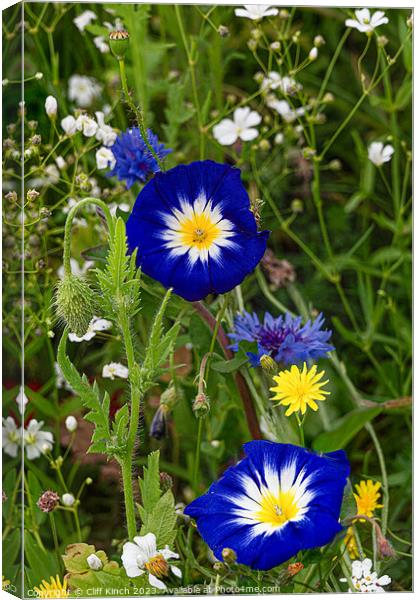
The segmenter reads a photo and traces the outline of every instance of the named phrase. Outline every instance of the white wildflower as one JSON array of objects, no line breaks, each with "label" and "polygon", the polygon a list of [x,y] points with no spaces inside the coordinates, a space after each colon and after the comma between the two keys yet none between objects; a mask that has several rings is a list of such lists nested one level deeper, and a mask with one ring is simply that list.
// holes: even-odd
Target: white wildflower
[{"label": "white wildflower", "polygon": [[63,118],[61,122],[61,126],[65,133],[69,136],[70,136],[74,135],[77,131],[76,120],[72,115],[68,115],[67,117]]},{"label": "white wildflower", "polygon": [[278,112],[285,122],[291,123],[296,120],[298,116],[304,115],[305,111],[304,107],[300,107],[296,109],[293,109],[286,100],[279,100],[274,97],[270,97],[267,101],[268,106],[274,110]]},{"label": "white wildflower", "polygon": [[68,82],[69,88],[68,95],[70,100],[75,101],[80,108],[85,108],[91,105],[95,98],[99,97],[102,88],[100,84],[94,79],[90,77],[75,74],[70,77]]},{"label": "white wildflower", "polygon": [[279,89],[283,95],[293,95],[302,89],[301,84],[297,83],[295,79],[291,77],[287,76],[282,77],[279,73],[274,71],[269,71],[267,76],[262,79],[261,86],[261,90],[265,92]]},{"label": "white wildflower", "polygon": [[[374,593],[385,592],[382,586],[388,586],[391,582],[391,578],[386,575],[379,577],[376,572],[371,572],[372,564],[371,559],[367,558],[362,561],[357,560],[352,562],[352,575],[351,580],[353,588],[358,592],[369,592]],[[349,589],[350,593],[353,590]]]},{"label": "white wildflower", "polygon": [[169,574],[169,568],[176,577],[181,578],[182,576],[181,570],[168,562],[171,559],[178,559],[179,555],[171,551],[167,545],[163,549],[157,550],[156,537],[153,533],[148,533],[147,535],[134,537],[134,542],[128,542],[123,545],[122,562],[128,577],[136,577],[148,572],[148,579],[151,586],[162,590],[166,590],[167,586],[161,579]]},{"label": "white wildflower", "polygon": [[130,205],[127,203],[122,203],[118,204],[116,203],[112,203],[108,205],[108,207],[112,216],[116,217],[117,210],[124,212],[129,212],[131,208],[130,209]]},{"label": "white wildflower", "polygon": [[59,156],[55,158],[55,161],[57,166],[60,170],[65,168],[66,166],[66,162],[62,156]]},{"label": "white wildflower", "polygon": [[119,377],[125,379],[127,379],[129,375],[129,371],[128,368],[120,363],[113,362],[103,366],[102,375],[103,378],[115,379],[115,377]]},{"label": "white wildflower", "polygon": [[93,38],[93,41],[95,45],[99,50],[102,53],[106,53],[110,51],[110,47],[109,46],[106,42],[104,36],[97,36]]},{"label": "white wildflower", "polygon": [[75,502],[75,498],[73,494],[69,493],[64,493],[61,498],[62,504],[69,507],[73,506]]},{"label": "white wildflower", "polygon": [[91,137],[95,135],[98,128],[98,125],[94,119],[85,114],[81,114],[76,121],[76,125],[77,129],[83,133],[87,137]]},{"label": "white wildflower", "polygon": [[381,25],[388,23],[388,19],[383,11],[376,11],[371,16],[370,10],[366,8],[362,9],[355,10],[355,19],[347,19],[344,24],[348,27],[354,28],[363,33],[371,34],[375,28]]},{"label": "white wildflower", "polygon": [[24,445],[27,457],[30,460],[37,458],[46,451],[52,449],[53,443],[53,436],[51,432],[43,431],[41,429],[44,423],[43,421],[37,421],[36,419],[32,419],[25,430],[24,435]]},{"label": "white wildflower", "polygon": [[394,148],[390,145],[385,145],[381,142],[372,142],[368,149],[368,158],[374,165],[378,166],[382,166],[386,162],[390,161],[394,152]]},{"label": "white wildflower", "polygon": [[104,112],[98,111],[95,113],[98,125],[98,129],[96,133],[96,139],[102,142],[104,146],[112,146],[117,138],[117,134],[115,130],[109,125],[105,123],[104,118]]},{"label": "white wildflower", "polygon": [[89,25],[90,25],[91,22],[97,18],[95,13],[94,12],[90,10],[86,10],[77,17],[73,19],[73,22],[79,30],[80,32],[84,31],[85,27]]},{"label": "white wildflower", "polygon": [[252,111],[248,106],[243,108],[237,108],[234,112],[233,119],[222,119],[213,129],[214,136],[219,143],[223,145],[231,145],[239,139],[243,141],[249,141],[255,139],[259,133],[255,126],[260,124],[262,118],[256,111]]},{"label": "white wildflower", "polygon": [[71,342],[76,342],[89,341],[95,337],[97,332],[109,330],[112,326],[112,322],[108,320],[94,316],[92,319],[86,332],[81,338],[74,333],[69,333],[68,338]]},{"label": "white wildflower", "polygon": [[278,9],[274,8],[269,5],[244,5],[243,8],[235,8],[235,15],[240,17],[244,17],[253,20],[260,20],[265,17],[270,16],[276,16],[278,13]]},{"label": "white wildflower", "polygon": [[113,169],[116,163],[116,160],[114,155],[110,149],[103,146],[96,151],[96,163],[98,169],[106,169],[108,168]]},{"label": "white wildflower", "polygon": [[3,418],[2,435],[2,446],[5,453],[12,457],[16,457],[21,437],[20,430],[17,426],[13,418],[9,416],[9,417]]}]

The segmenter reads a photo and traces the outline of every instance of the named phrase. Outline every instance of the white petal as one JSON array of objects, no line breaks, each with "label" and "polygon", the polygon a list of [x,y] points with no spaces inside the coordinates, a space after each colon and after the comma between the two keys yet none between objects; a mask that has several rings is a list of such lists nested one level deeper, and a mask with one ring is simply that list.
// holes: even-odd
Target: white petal
[{"label": "white petal", "polygon": [[241,140],[246,141],[250,141],[258,137],[259,133],[257,129],[251,128],[242,131],[239,136]]},{"label": "white petal", "polygon": [[149,574],[149,582],[152,586],[162,590],[166,590],[167,588],[167,586],[161,581],[158,578],[151,574]]},{"label": "white petal", "polygon": [[245,126],[248,127],[252,127],[260,124],[262,120],[262,118],[260,114],[255,111],[251,111],[247,117],[245,121]]},{"label": "white petal", "polygon": [[179,555],[169,549],[168,545],[166,545],[165,548],[158,551],[166,560],[168,560],[172,558],[177,559],[179,558]]},{"label": "white petal", "polygon": [[134,541],[140,549],[147,557],[147,559],[151,558],[157,554],[156,537],[153,533],[149,533],[144,536],[138,536],[134,537]]},{"label": "white petal", "polygon": [[228,119],[224,119],[213,128],[213,134],[215,138],[220,144],[225,145],[230,145],[234,143],[237,139],[237,126],[232,120]]},{"label": "white petal", "polygon": [[179,578],[182,578],[182,574],[181,570],[177,567],[173,565],[171,565],[170,568],[174,575]]},{"label": "white petal", "polygon": [[391,579],[388,575],[384,575],[377,579],[376,583],[377,583],[382,586],[383,585],[388,585],[391,583]]}]

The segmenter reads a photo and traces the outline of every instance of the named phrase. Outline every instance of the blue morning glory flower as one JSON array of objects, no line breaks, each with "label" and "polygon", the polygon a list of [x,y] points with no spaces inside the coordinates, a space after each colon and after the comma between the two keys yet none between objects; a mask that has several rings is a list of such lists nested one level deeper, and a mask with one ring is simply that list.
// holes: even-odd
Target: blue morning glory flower
[{"label": "blue morning glory flower", "polygon": [[[112,147],[112,152],[116,160],[115,167],[107,174],[110,176],[116,175],[119,180],[125,180],[128,189],[137,181],[144,182],[150,175],[160,170],[157,162],[148,149],[140,132],[139,128],[131,128],[119,135]],[[160,159],[170,153],[171,149],[165,149],[164,144],[159,143],[157,136],[149,129],[147,131],[149,143]]]},{"label": "blue morning glory flower", "polygon": [[238,351],[240,341],[258,342],[258,353],[247,352],[251,366],[259,366],[262,355],[268,355],[278,363],[291,364],[296,364],[313,359],[321,358],[334,349],[332,345],[327,343],[331,335],[331,330],[322,330],[324,318],[321,312],[313,322],[307,321],[303,326],[301,317],[292,317],[288,314],[274,318],[270,313],[266,312],[262,324],[255,313],[245,312],[236,316],[234,320],[234,332],[228,335],[235,343],[231,347],[234,351]]},{"label": "blue morning glory flower", "polygon": [[255,569],[268,570],[286,561],[300,551],[322,546],[330,542],[342,528],[339,521],[344,489],[350,472],[350,468],[345,452],[341,450],[323,455],[317,455],[301,447],[264,441],[253,441],[243,445],[247,456],[235,466],[230,467],[218,481],[212,484],[208,491],[188,505],[184,512],[196,520],[199,532],[218,560],[222,560],[222,550],[229,547],[237,554],[237,562]]},{"label": "blue morning glory flower", "polygon": [[132,252],[137,247],[137,263],[147,275],[159,281],[166,287],[172,287],[175,293],[190,301],[200,300],[211,293],[220,294],[233,289],[255,268],[265,252],[269,231],[258,232],[255,218],[250,208],[249,197],[241,181],[239,170],[228,165],[206,160],[176,167],[166,172],[159,172],[145,186],[139,194],[126,226],[129,247]]}]

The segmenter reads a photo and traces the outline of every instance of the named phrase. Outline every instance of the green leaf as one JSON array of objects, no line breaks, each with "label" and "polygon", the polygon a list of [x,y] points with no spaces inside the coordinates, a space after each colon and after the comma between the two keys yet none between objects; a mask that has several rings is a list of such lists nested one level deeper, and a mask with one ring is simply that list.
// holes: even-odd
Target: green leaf
[{"label": "green leaf", "polygon": [[240,354],[237,354],[233,359],[229,360],[219,361],[211,364],[211,368],[216,371],[222,373],[231,373],[237,370],[242,366],[248,362],[248,357]]},{"label": "green leaf", "polygon": [[139,511],[143,521],[140,534],[144,535],[151,532],[155,534],[158,548],[162,548],[166,545],[172,546],[176,537],[176,524],[177,516],[175,510],[175,501],[171,490],[167,490],[159,500],[151,512],[146,513],[143,509]]},{"label": "green leaf", "polygon": [[160,482],[159,461],[160,454],[159,451],[154,451],[147,456],[147,466],[143,466],[143,477],[139,479],[139,484],[141,495],[141,507],[147,512],[151,512],[161,496]]},{"label": "green leaf", "polygon": [[54,553],[44,551],[39,545],[33,536],[26,529],[24,539],[24,551],[25,559],[30,567],[36,575],[36,581],[31,582],[34,584],[40,583],[42,579],[49,579],[50,575],[55,575],[58,571],[58,565]]},{"label": "green leaf", "polygon": [[312,446],[314,450],[321,452],[329,452],[344,448],[363,427],[377,416],[382,411],[381,407],[367,409],[357,409],[349,413],[339,420],[337,425],[334,429],[322,433],[315,438]]}]

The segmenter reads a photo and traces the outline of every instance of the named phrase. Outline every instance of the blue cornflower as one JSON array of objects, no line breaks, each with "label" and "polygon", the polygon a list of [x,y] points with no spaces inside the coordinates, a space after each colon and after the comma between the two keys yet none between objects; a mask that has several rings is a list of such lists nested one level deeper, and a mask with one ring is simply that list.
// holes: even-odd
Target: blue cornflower
[{"label": "blue cornflower", "polygon": [[218,560],[222,560],[223,548],[231,548],[237,554],[237,562],[255,569],[268,570],[286,561],[300,551],[322,546],[330,542],[342,528],[339,521],[344,489],[350,472],[350,468],[345,452],[341,450],[319,456],[301,447],[264,441],[254,441],[243,445],[247,456],[235,466],[229,468],[217,482],[213,483],[207,492],[188,505],[184,512],[196,520],[199,532]]},{"label": "blue cornflower", "polygon": [[234,332],[228,335],[235,342],[231,347],[234,351],[238,351],[240,341],[257,342],[258,348],[257,354],[250,352],[246,353],[252,366],[259,366],[262,355],[268,355],[279,363],[294,364],[322,357],[335,348],[328,342],[332,331],[321,329],[324,323],[324,318],[321,312],[313,322],[307,321],[303,326],[301,317],[293,317],[288,314],[274,318],[270,313],[266,312],[262,324],[255,313],[245,312],[236,316],[234,320]]},{"label": "blue cornflower", "polygon": [[250,208],[249,197],[241,181],[239,170],[228,165],[206,160],[176,167],[166,172],[157,173],[155,177],[147,183],[140,193],[126,225],[129,247],[132,252],[137,247],[137,263],[147,275],[159,281],[166,287],[172,287],[175,293],[190,301],[200,300],[211,293],[225,293],[240,283],[256,266],[265,252],[269,231],[258,232],[255,218]]},{"label": "blue cornflower", "polygon": [[[150,174],[156,173],[159,169],[158,163],[147,147],[141,134],[139,128],[131,128],[119,135],[112,147],[112,152],[116,160],[115,167],[107,174],[110,176],[116,175],[119,180],[125,180],[128,189],[137,181],[145,182]],[[147,130],[148,142],[160,159],[170,153],[171,149],[165,149],[164,144],[159,143],[157,136],[149,129]]]}]

